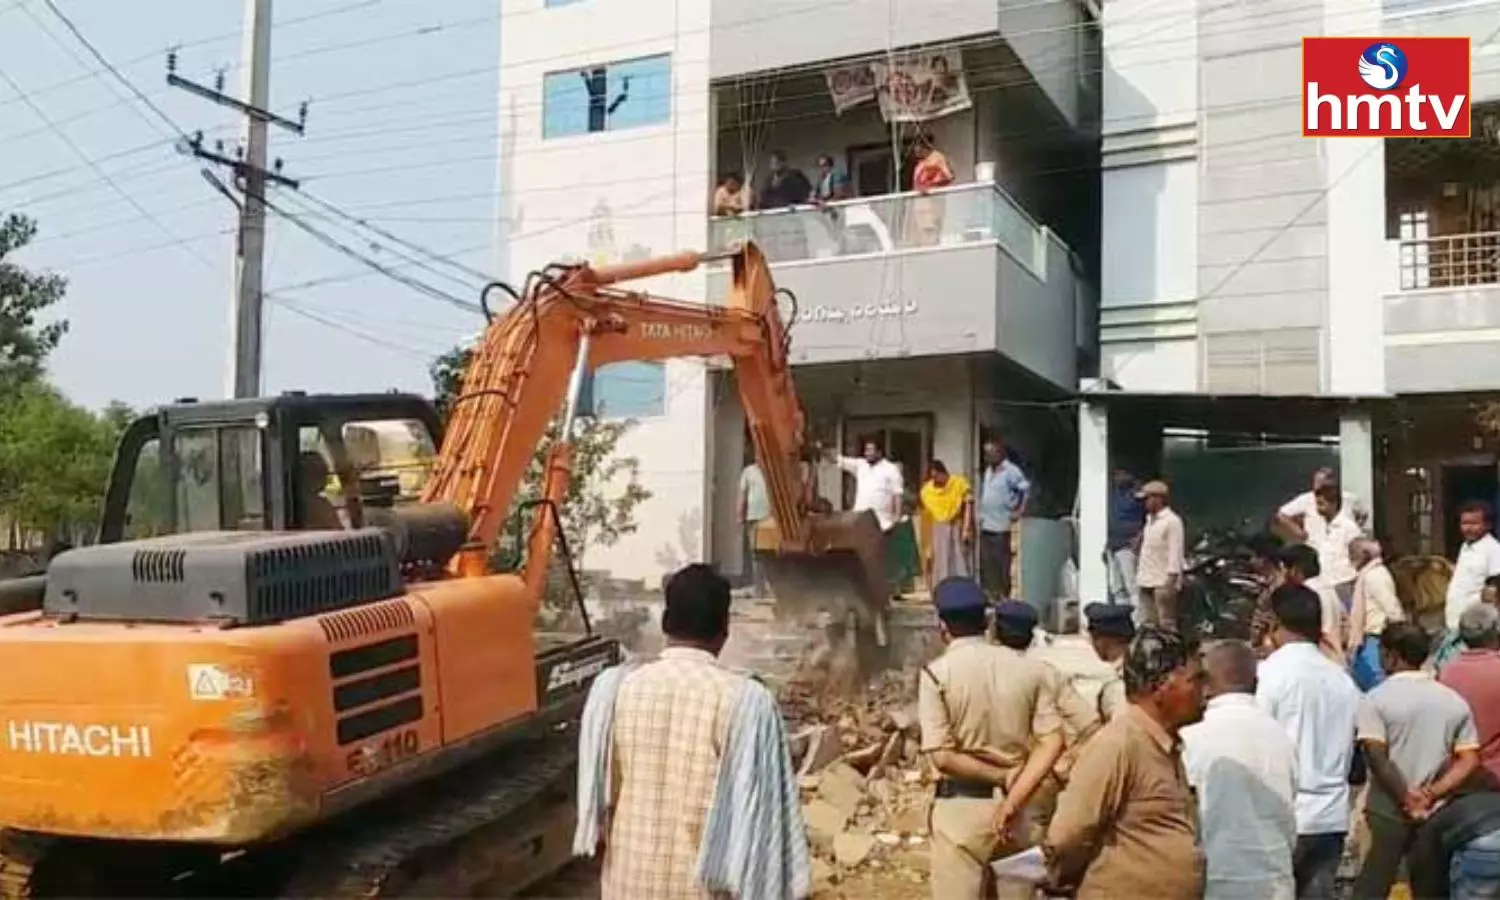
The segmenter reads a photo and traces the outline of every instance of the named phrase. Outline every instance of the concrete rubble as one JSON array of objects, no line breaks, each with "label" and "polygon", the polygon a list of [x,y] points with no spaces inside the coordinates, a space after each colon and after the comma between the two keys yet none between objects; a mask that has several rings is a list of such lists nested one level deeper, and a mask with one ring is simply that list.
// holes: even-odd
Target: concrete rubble
[{"label": "concrete rubble", "polygon": [[883,880],[903,881],[920,891],[927,881],[928,817],[933,778],[920,761],[913,673],[890,672],[870,684],[854,698],[835,695],[821,678],[790,679],[779,693],[790,731],[790,743],[802,793],[804,817],[814,858],[814,895],[831,897],[856,886],[850,880],[879,872]]}]

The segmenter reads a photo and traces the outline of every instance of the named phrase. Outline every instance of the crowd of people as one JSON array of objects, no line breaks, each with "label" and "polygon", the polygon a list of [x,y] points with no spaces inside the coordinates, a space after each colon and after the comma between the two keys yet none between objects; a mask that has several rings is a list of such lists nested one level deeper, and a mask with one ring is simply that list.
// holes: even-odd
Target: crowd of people
[{"label": "crowd of people", "polygon": [[[960,554],[946,559],[932,595],[944,649],[915,679],[921,753],[936,780],[930,816],[931,888],[934,898],[1065,896],[1301,900],[1346,896],[1339,873],[1352,858],[1352,897],[1385,898],[1403,877],[1416,897],[1500,897],[1500,551],[1487,505],[1467,503],[1461,513],[1463,540],[1447,598],[1446,631],[1435,640],[1405,614],[1361,507],[1325,471],[1275,515],[1289,542],[1261,553],[1270,578],[1249,640],[1198,641],[1176,623],[1184,528],[1164,483],[1116,481],[1141,523],[1110,531],[1112,567],[1133,586],[1084,609],[1090,643],[1109,673],[1092,699],[1039,652],[1035,608],[1011,599],[982,546],[987,534],[1004,534],[1024,506],[1028,484],[997,442],[988,446],[978,502],[962,479],[935,465],[922,493],[960,545],[979,542],[980,578],[971,577]],[[574,852],[603,855],[605,897],[804,897],[811,891],[809,856],[784,726],[768,688],[717,661],[730,624],[730,583],[709,567],[695,564],[666,582],[665,652],[603,672],[590,693],[580,744],[580,817]],[[855,475],[857,500],[886,526],[899,515],[900,473],[873,442],[839,464]],[[1025,852],[1040,854],[1044,878],[997,879],[994,862]],[[747,516],[761,508],[752,488],[741,511]]]}]

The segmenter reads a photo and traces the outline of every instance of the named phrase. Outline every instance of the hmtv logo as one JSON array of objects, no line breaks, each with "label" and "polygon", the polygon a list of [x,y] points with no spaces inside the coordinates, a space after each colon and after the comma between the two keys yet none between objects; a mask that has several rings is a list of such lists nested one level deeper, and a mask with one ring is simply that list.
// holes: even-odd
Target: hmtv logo
[{"label": "hmtv logo", "polygon": [[1396,40],[1372,37],[1304,37],[1303,42],[1303,135],[1307,137],[1469,137],[1471,128],[1470,101],[1470,39],[1466,37],[1406,37]]}]

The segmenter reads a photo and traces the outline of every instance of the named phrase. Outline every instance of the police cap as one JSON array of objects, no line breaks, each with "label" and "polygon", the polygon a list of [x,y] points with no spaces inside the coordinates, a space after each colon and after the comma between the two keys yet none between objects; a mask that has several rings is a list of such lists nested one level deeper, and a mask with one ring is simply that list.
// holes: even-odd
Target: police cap
[{"label": "police cap", "polygon": [[1135,633],[1131,608],[1127,606],[1095,602],[1085,607],[1084,612],[1087,619],[1089,632],[1100,636],[1130,639]]},{"label": "police cap", "polygon": [[984,611],[988,606],[988,599],[979,584],[972,579],[955,576],[943,579],[935,588],[933,594],[933,602],[939,615],[958,614],[970,614]]},{"label": "police cap", "polygon": [[1037,612],[1033,607],[1022,601],[1008,600],[997,605],[995,615],[998,624],[1008,632],[1021,633],[1029,633],[1036,628],[1038,620]]}]

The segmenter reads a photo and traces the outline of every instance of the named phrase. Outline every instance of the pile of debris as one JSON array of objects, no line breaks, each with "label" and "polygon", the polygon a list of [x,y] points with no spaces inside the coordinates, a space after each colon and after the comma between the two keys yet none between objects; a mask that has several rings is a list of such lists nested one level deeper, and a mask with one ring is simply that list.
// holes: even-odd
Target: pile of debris
[{"label": "pile of debris", "polygon": [[879,874],[882,881],[904,881],[912,884],[915,896],[925,890],[928,865],[928,816],[932,777],[919,760],[914,681],[909,673],[891,673],[868,686],[853,700],[827,691],[827,682],[793,679],[781,692],[782,706],[790,726],[792,759],[799,771],[804,816],[814,857],[814,889],[820,896],[862,874]]}]

